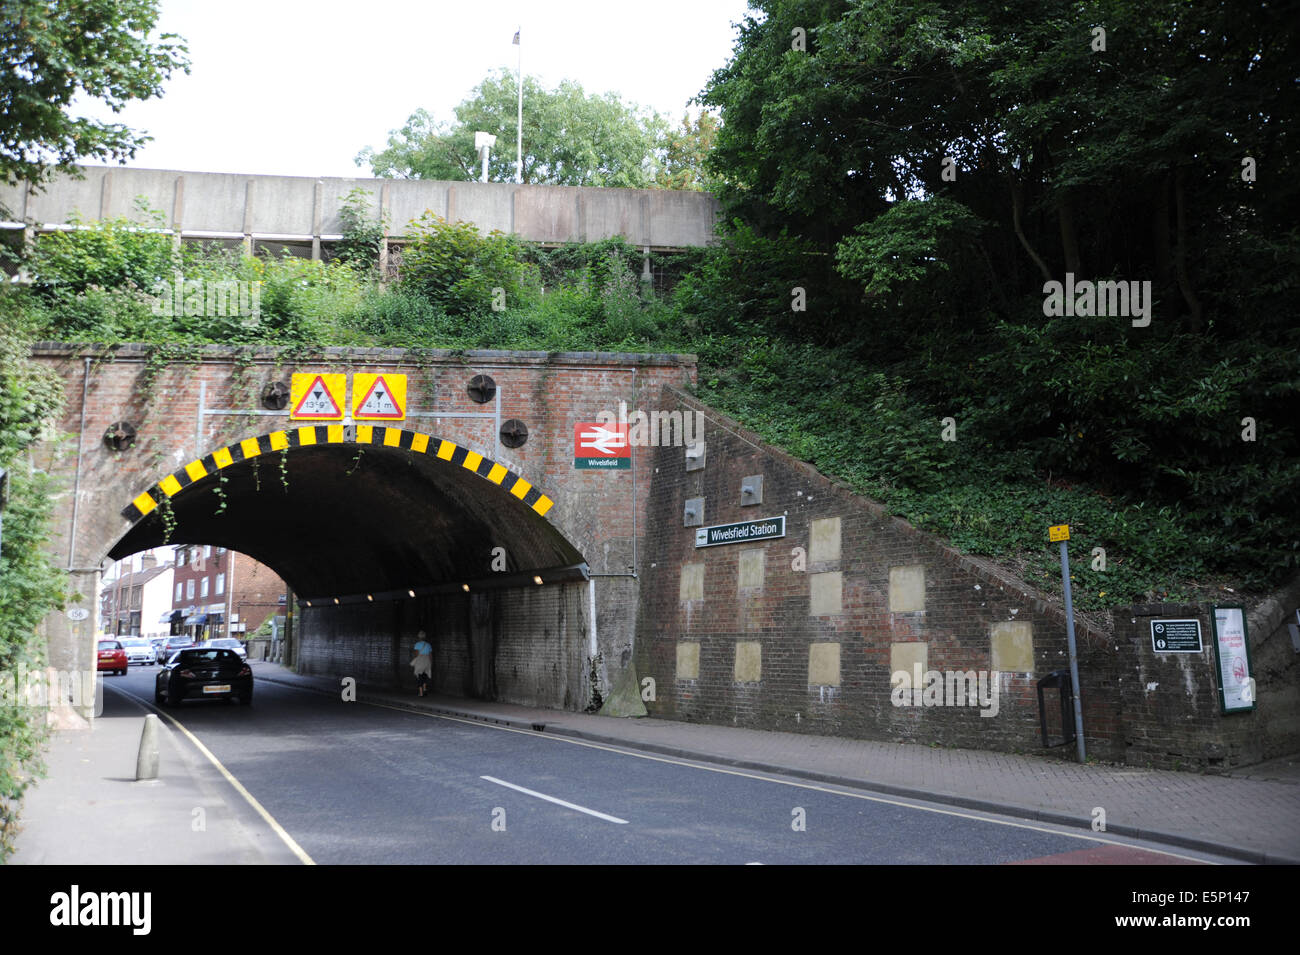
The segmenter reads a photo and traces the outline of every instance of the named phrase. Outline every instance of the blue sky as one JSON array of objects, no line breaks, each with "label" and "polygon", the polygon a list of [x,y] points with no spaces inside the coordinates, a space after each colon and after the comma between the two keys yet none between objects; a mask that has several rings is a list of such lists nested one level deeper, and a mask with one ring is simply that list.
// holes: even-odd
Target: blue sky
[{"label": "blue sky", "polygon": [[522,26],[523,69],[551,88],[566,78],[578,81],[589,93],[612,91],[679,121],[687,103],[732,53],[736,23],[746,15],[746,0],[552,0],[507,0],[359,3],[337,0],[162,0],[159,31],[179,33],[189,42],[191,75],[174,74],[161,99],[133,104],[116,116],[87,102],[78,112],[127,124],[154,137],[128,165],[203,171],[313,176],[369,176],[369,169],[353,162],[362,146],[384,147],[389,131],[400,127],[417,107],[427,108],[440,120],[454,118],[452,110],[491,70],[516,64],[515,30]]}]

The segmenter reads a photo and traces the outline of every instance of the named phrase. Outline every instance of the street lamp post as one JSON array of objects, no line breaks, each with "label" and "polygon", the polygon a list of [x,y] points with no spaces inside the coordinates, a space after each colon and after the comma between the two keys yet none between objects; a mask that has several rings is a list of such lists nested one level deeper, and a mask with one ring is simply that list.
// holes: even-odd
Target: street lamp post
[{"label": "street lamp post", "polygon": [[521,25],[513,38],[513,44],[519,47],[517,75],[518,99],[517,130],[517,184],[523,184],[522,153],[522,100],[523,96],[522,81],[522,58]]}]

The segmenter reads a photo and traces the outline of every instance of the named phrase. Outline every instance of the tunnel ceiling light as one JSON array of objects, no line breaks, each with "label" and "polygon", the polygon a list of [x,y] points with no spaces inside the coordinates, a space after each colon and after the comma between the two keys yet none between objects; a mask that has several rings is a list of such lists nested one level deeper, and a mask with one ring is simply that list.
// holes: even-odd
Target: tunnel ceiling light
[{"label": "tunnel ceiling light", "polygon": [[462,584],[462,587],[463,591],[468,592],[470,591],[470,588],[468,584]]},{"label": "tunnel ceiling light", "polygon": [[333,603],[336,605],[340,604],[339,603],[339,598],[335,597],[334,599],[333,597]]},{"label": "tunnel ceiling light", "polygon": [[369,594],[367,594],[367,601],[372,602],[373,602],[373,595]]},{"label": "tunnel ceiling light", "polygon": [[410,597],[415,597],[415,592],[413,589],[407,591]]}]

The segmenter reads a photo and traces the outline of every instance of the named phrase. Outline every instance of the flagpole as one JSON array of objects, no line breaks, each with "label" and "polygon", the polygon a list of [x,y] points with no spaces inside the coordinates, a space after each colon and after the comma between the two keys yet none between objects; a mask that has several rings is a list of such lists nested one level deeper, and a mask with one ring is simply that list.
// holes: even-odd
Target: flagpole
[{"label": "flagpole", "polygon": [[522,58],[521,25],[515,36],[515,44],[519,46],[517,77],[518,93],[517,140],[517,180],[518,184],[523,184],[522,153],[522,100],[523,96],[522,81]]}]

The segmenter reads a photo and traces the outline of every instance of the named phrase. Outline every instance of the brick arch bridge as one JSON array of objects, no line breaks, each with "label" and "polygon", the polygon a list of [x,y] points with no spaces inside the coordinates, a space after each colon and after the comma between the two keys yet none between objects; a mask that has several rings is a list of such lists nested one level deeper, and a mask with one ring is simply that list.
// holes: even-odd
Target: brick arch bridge
[{"label": "brick arch bridge", "polygon": [[[65,381],[64,435],[41,443],[32,460],[59,479],[52,553],[68,572],[69,609],[43,621],[52,667],[92,669],[102,561],[164,542],[218,544],[249,553],[274,567],[298,592],[296,666],[302,671],[384,685],[410,685],[408,661],[417,630],[426,629],[435,644],[435,688],[446,693],[581,710],[602,697],[618,711],[751,727],[1016,751],[1040,747],[1036,683],[1067,665],[1064,612],[1052,598],[986,562],[963,555],[778,450],[687,394],[697,372],[693,356],[324,349],[312,353],[203,347],[186,352],[44,344],[32,356]],[[1285,619],[1300,602],[1299,578],[1289,591],[1251,611],[1249,633],[1260,676],[1258,711],[1220,717],[1212,648],[1171,659],[1153,652],[1148,627],[1152,618],[1197,618],[1211,635],[1212,611],[1199,605],[1115,608],[1110,631],[1077,621],[1085,732],[1090,755],[1119,761],[1223,768],[1286,750],[1300,738],[1296,683]],[[295,372],[406,374],[407,418],[384,425],[299,423],[262,403],[263,389]],[[573,425],[618,412],[621,401],[631,410],[701,416],[703,442],[688,452],[681,441],[634,448],[627,471],[574,468]],[[938,691],[899,700],[893,682],[897,673],[945,674]],[[721,524],[768,530],[703,535],[696,530]],[[490,375],[497,388],[489,395],[471,382]],[[972,688],[998,697],[971,699]]]},{"label": "brick arch bridge", "polygon": [[[344,669],[365,683],[409,679],[402,654],[417,629],[439,634],[439,683],[452,692],[582,708],[592,702],[593,681],[609,683],[608,660],[620,661],[633,644],[637,604],[636,539],[652,471],[650,456],[635,456],[633,470],[605,472],[574,469],[573,424],[657,396],[664,385],[688,386],[696,374],[693,356],[323,349],[305,357],[208,345],[182,355],[145,346],[96,347],[43,344],[32,355],[64,378],[65,440],[50,443],[39,453],[67,490],[57,501],[55,553],[68,571],[73,602],[90,612],[83,622],[52,614],[45,624],[54,666],[81,659],[97,626],[97,593],[103,562],[167,543],[210,543],[246,553],[276,570],[298,596],[298,665],[309,672]],[[265,405],[263,390],[297,372],[406,374],[407,417],[391,425],[351,423],[305,424]],[[528,436],[518,448],[504,446],[502,425],[522,420]],[[480,375],[496,385],[490,397],[468,387]],[[133,441],[115,448],[113,438],[126,432]]]}]

